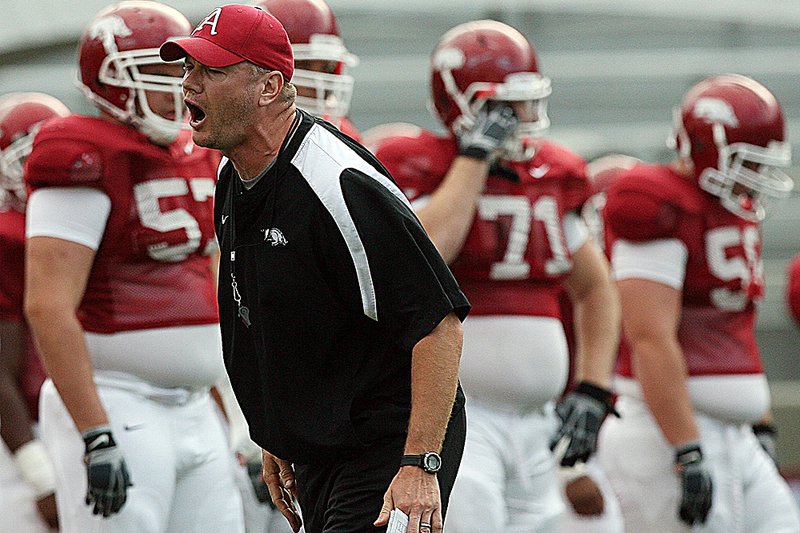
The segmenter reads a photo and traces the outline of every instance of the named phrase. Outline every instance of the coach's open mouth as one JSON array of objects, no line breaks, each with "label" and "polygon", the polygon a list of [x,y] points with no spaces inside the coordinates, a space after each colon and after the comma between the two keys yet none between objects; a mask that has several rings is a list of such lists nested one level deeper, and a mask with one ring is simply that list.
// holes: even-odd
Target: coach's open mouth
[{"label": "coach's open mouth", "polygon": [[190,120],[189,125],[194,129],[198,129],[206,117],[206,114],[202,108],[195,104],[185,99],[186,106],[189,111],[190,115]]}]

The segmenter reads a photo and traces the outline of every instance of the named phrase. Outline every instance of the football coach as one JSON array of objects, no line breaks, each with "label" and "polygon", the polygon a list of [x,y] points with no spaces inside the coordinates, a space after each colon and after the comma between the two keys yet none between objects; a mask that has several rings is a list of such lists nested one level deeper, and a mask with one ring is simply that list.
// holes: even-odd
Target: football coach
[{"label": "football coach", "polygon": [[211,12],[188,37],[166,42],[159,50],[164,61],[185,60],[183,91],[196,144],[222,151],[215,201],[215,224],[221,251],[218,298],[226,368],[255,442],[263,448],[263,471],[272,499],[297,532],[302,524],[293,499],[297,497],[307,533],[384,532],[392,508],[409,514],[409,533],[439,533],[463,449],[466,421],[458,374],[462,343],[462,324],[470,305],[387,170],[364,148],[326,122],[295,108],[292,47],[280,22],[261,8],[229,4]]}]

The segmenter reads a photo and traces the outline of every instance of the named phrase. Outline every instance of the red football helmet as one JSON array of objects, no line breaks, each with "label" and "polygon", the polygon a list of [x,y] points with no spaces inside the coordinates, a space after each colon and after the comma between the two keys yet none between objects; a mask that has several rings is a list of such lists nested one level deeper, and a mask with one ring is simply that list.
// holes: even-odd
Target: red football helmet
[{"label": "red football helmet", "polygon": [[675,146],[682,160],[691,165],[701,188],[719,197],[728,210],[748,220],[759,221],[765,217],[764,201],[770,198],[787,197],[793,188],[793,180],[779,169],[791,165],[790,145],[785,142],[785,130],[782,109],[774,95],[756,80],[740,75],[728,74],[707,78],[690,89],[684,97],[681,106],[675,112]]},{"label": "red football helmet", "polygon": [[347,51],[341,38],[337,21],[330,7],[322,0],[261,0],[253,4],[262,7],[274,16],[283,24],[292,45],[296,67],[291,81],[298,89],[297,106],[338,126],[340,119],[348,115],[354,82],[353,78],[345,73],[346,67],[352,67],[358,64],[358,58]]},{"label": "red football helmet", "polygon": [[432,53],[431,66],[432,104],[436,115],[456,135],[471,127],[479,111],[490,101],[502,101],[511,102],[520,120],[518,128],[504,147],[502,158],[521,161],[530,160],[535,150],[529,139],[544,133],[550,125],[546,107],[547,99],[551,92],[550,80],[539,72],[535,50],[522,34],[508,25],[493,20],[483,20],[462,24],[452,29],[443,36]]},{"label": "red football helmet", "polygon": [[[170,38],[188,35],[192,29],[188,20],[174,8],[149,0],[128,0],[109,6],[96,15],[83,34],[79,48],[79,85],[89,100],[102,110],[139,130],[157,144],[167,145],[173,142],[185,124],[185,113],[180,77],[141,73],[140,66],[166,64],[159,58],[159,46]],[[146,90],[172,93],[174,101],[174,118],[165,118],[152,111],[147,101]]]},{"label": "red football helmet", "polygon": [[34,137],[42,122],[50,118],[67,116],[71,112],[61,101],[47,94],[32,92],[6,94],[0,100],[0,188],[0,194],[6,197],[3,203],[15,202],[18,207],[24,206],[26,199],[25,187],[23,181],[23,164],[32,149]]}]

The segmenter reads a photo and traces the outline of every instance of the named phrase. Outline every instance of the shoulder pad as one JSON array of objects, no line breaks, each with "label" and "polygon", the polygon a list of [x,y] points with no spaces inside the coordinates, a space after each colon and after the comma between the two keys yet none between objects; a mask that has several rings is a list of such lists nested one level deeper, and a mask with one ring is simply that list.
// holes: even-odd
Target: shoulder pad
[{"label": "shoulder pad", "polygon": [[364,133],[364,143],[387,169],[403,191],[411,201],[430,193],[437,187],[448,170],[457,153],[456,141],[448,137],[441,137],[410,124],[402,125],[393,124],[379,127],[383,129],[383,133],[371,130]]},{"label": "shoulder pad", "polygon": [[608,190],[604,214],[606,222],[614,235],[620,238],[636,241],[641,241],[673,237],[681,217],[699,214],[702,210],[702,202],[701,191],[691,182],[677,174],[668,166],[639,164],[620,175]]},{"label": "shoulder pad", "polygon": [[75,127],[81,124],[70,117],[62,119],[55,119],[45,124],[35,137],[32,151],[26,162],[25,180],[30,188],[57,186],[95,186],[101,182],[103,174],[102,150],[87,131]]},{"label": "shoulder pad", "polygon": [[565,147],[542,138],[537,144],[537,150],[532,162],[531,175],[536,178],[537,168],[541,173],[546,167],[548,175],[554,179],[559,180],[559,184],[564,196],[565,207],[569,210],[579,209],[588,199],[592,193],[591,186],[586,173],[586,161],[579,155]]}]

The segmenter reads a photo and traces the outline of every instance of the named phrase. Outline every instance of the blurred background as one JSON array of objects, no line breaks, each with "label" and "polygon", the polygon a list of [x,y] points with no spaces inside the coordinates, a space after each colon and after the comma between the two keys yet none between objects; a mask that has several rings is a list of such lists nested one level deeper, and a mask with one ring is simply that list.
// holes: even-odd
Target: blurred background
[{"label": "blurred background", "polygon": [[[672,110],[688,87],[708,75],[729,72],[751,75],[771,89],[782,103],[796,160],[800,162],[800,3],[796,0],[673,0],[667,3],[642,0],[449,0],[327,0],[337,15],[346,45],[362,62],[350,72],[356,79],[350,118],[361,131],[385,122],[404,121],[438,131],[443,130],[427,111],[429,54],[439,37],[453,26],[472,19],[492,18],[515,26],[531,40],[538,52],[541,71],[553,80],[553,93],[548,105],[552,126],[549,136],[590,159],[614,150],[652,161],[666,162],[673,156],[664,143],[670,132]],[[94,113],[74,86],[76,43],[85,25],[108,0],[0,0],[0,94],[15,91],[43,91],[60,98],[75,112]],[[776,207],[764,225],[767,296],[760,309],[758,333],[771,386],[779,436],[779,456],[782,468],[800,478],[800,332],[788,317],[784,295],[786,261],[800,249],[800,192]],[[184,12],[192,22],[198,22],[218,3],[210,0],[176,0],[163,2]],[[800,165],[790,172],[800,182]]]}]

